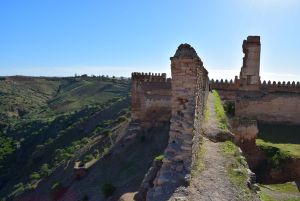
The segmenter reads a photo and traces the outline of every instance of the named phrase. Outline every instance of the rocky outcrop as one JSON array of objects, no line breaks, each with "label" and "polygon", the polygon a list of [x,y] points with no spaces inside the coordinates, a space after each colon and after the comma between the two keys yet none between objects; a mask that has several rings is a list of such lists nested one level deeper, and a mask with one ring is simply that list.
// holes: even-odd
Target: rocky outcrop
[{"label": "rocky outcrop", "polygon": [[170,197],[177,187],[184,185],[188,185],[189,181],[192,164],[192,160],[195,152],[192,151],[198,149],[199,143],[198,143],[201,136],[201,125],[205,101],[207,97],[208,85],[208,74],[196,52],[189,44],[181,44],[178,48],[175,54],[171,59],[172,83],[172,96],[171,101],[172,113],[170,130],[169,135],[169,143],[164,153],[165,158],[164,158],[162,166],[154,182],[154,187],[147,193],[147,200],[159,201],[160,200],[166,200]]}]

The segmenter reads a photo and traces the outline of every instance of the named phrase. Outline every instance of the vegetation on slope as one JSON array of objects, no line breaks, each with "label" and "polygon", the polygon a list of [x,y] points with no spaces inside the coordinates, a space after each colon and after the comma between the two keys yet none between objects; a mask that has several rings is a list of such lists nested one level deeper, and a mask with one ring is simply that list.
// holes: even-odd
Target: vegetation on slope
[{"label": "vegetation on slope", "polygon": [[219,96],[217,91],[213,89],[214,101],[215,110],[218,122],[218,126],[221,130],[226,131],[228,131],[228,124],[227,117],[225,113],[224,106],[223,108],[222,102]]},{"label": "vegetation on slope", "polygon": [[267,156],[275,165],[280,162],[277,160],[288,158],[300,158],[300,136],[299,134],[300,130],[300,126],[284,125],[277,124],[279,125],[263,124],[261,123],[258,125],[259,129],[258,139],[256,141],[257,146],[261,148],[265,152]]},{"label": "vegetation on slope", "polygon": [[206,151],[204,145],[203,140],[202,138],[199,145],[198,152],[196,154],[195,161],[192,168],[191,175],[193,177],[194,177],[199,173],[204,170],[205,166],[203,159],[203,157]]},{"label": "vegetation on slope", "polygon": [[278,184],[273,184],[265,185],[261,184],[259,185],[260,189],[261,190],[259,194],[262,201],[279,201],[277,200],[284,201],[300,201],[300,194],[298,189],[295,183],[293,182],[286,182],[288,183]]},{"label": "vegetation on slope", "polygon": [[36,184],[39,180],[49,176],[61,163],[70,159],[76,155],[77,151],[97,136],[106,135],[110,134],[110,128],[114,125],[125,120],[127,112],[120,113],[121,110],[128,107],[128,96],[130,84],[129,80],[104,77],[82,78],[28,78],[23,80],[18,79],[9,81],[3,80],[0,81],[0,191],[0,197],[7,196],[12,197],[28,189],[36,188]]},{"label": "vegetation on slope", "polygon": [[280,168],[280,165],[284,163],[287,159],[292,158],[299,158],[300,156],[300,147],[299,145],[287,144],[277,144],[269,142],[266,142],[260,139],[257,139],[256,141],[256,145],[262,150],[263,150],[267,157],[269,162],[272,166],[272,168],[276,168],[274,169]]},{"label": "vegetation on slope", "polygon": [[251,200],[253,193],[247,186],[248,175],[247,170],[247,163],[244,158],[241,154],[238,148],[235,144],[230,141],[226,141],[222,143],[221,147],[222,151],[227,158],[228,159],[227,168],[226,166],[227,171],[230,181],[238,191],[240,193],[239,195],[241,200]]}]

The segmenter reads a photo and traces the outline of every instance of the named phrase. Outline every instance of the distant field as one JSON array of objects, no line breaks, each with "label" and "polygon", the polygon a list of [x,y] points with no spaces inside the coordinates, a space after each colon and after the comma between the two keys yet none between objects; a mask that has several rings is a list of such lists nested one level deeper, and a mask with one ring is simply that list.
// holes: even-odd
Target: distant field
[{"label": "distant field", "polygon": [[4,121],[11,119],[11,120],[20,118],[24,119],[41,118],[53,117],[55,115],[74,111],[86,106],[98,106],[113,98],[127,95],[129,91],[129,84],[128,80],[124,80],[110,79],[105,77],[103,78],[87,78],[84,80],[77,80],[74,78],[48,79],[42,78],[35,78],[31,80],[19,81],[8,81],[0,80],[0,118]]}]

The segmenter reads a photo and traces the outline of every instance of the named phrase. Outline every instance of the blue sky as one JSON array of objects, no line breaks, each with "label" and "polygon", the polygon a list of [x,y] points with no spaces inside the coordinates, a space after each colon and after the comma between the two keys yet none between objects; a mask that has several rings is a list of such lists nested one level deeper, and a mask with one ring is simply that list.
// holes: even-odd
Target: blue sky
[{"label": "blue sky", "polygon": [[156,0],[128,0],[124,1],[110,0],[83,0],[0,0],[0,75],[13,75],[17,74],[28,75],[62,76],[87,73],[88,74],[104,74],[122,76],[130,76],[131,71],[152,72],[165,72],[170,73],[170,62],[169,57],[174,54],[179,44],[184,43],[190,43],[196,50],[203,61],[212,78],[231,78],[238,73],[242,63],[242,41],[249,35],[260,35],[262,44],[261,65],[261,73],[262,79],[280,80],[300,80],[300,1],[296,0]]}]

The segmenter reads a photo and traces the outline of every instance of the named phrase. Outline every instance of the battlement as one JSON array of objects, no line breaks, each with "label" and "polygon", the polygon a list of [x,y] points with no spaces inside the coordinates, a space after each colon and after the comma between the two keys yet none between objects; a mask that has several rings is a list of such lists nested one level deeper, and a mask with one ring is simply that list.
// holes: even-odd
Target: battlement
[{"label": "battlement", "polygon": [[150,73],[145,73],[133,72],[132,75],[132,80],[134,81],[151,82],[165,82],[170,81],[170,80],[166,78],[166,73],[161,73],[163,74],[158,73],[154,73],[148,72]]},{"label": "battlement", "polygon": [[269,82],[263,81],[264,82],[259,84],[261,85],[258,87],[262,90],[271,91],[290,92],[295,92],[300,93],[300,84],[299,80],[298,82],[292,81],[294,82],[287,81],[289,82],[282,81],[284,82],[278,82],[272,81],[274,82],[268,81]]},{"label": "battlement", "polygon": [[228,81],[226,78],[225,81],[223,79],[219,80],[221,81],[212,79],[211,81],[210,79],[210,85],[212,89],[225,90],[238,90],[239,88],[239,83],[237,79],[236,79],[233,81],[232,79]]},{"label": "battlement", "polygon": [[[266,81],[262,81],[264,82],[258,84],[256,90],[266,91],[271,92],[293,92],[300,93],[300,82],[294,82],[296,81],[291,82],[287,82],[283,81],[284,82]],[[233,80],[228,81],[227,79],[225,80],[221,79],[220,81],[211,79],[210,84],[212,89],[221,90],[249,90],[249,88],[244,89],[239,79],[236,78],[233,82]]]}]

